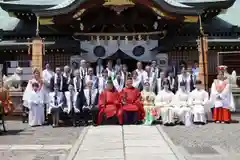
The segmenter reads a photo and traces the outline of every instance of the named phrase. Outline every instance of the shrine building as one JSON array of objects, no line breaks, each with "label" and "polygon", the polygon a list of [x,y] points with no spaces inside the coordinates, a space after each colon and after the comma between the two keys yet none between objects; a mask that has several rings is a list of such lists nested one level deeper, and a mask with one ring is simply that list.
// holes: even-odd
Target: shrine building
[{"label": "shrine building", "polygon": [[11,74],[14,67],[20,66],[30,69],[26,71],[30,77],[31,71],[30,63],[34,66],[41,68],[46,63],[51,63],[53,67],[66,65],[71,63],[72,58],[79,57],[93,63],[99,58],[106,59],[111,59],[120,58],[131,67],[135,67],[135,61],[149,62],[156,58],[164,68],[168,65],[169,60],[176,64],[183,60],[190,64],[195,60],[199,61],[201,74],[204,81],[205,85],[211,84],[212,79],[216,77],[216,65],[221,64],[228,65],[230,70],[234,68],[240,74],[240,61],[238,52],[240,49],[240,43],[239,39],[240,31],[240,21],[237,20],[240,13],[237,8],[240,4],[234,0],[53,0],[4,0],[0,2],[0,48],[1,56],[0,63],[4,65],[4,74]]}]

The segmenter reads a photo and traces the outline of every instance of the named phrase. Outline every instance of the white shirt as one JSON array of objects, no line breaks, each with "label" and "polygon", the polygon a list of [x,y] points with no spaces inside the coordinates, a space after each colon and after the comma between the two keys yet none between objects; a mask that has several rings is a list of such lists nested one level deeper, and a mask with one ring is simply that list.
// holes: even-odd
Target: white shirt
[{"label": "white shirt", "polygon": [[160,107],[169,107],[171,106],[173,101],[174,95],[171,91],[161,90],[162,91],[158,92],[157,96],[155,98],[155,106]]}]

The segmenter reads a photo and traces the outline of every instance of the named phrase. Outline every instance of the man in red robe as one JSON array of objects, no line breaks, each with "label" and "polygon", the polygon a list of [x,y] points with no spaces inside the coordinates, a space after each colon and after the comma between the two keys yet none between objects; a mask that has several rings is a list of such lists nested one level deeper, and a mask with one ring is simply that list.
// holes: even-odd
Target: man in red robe
[{"label": "man in red robe", "polygon": [[129,124],[135,124],[144,119],[145,113],[142,101],[141,100],[141,95],[140,91],[136,88],[134,88],[132,84],[133,84],[132,77],[130,76],[128,76],[126,83],[126,87],[121,90],[120,94],[123,106],[122,107],[123,111],[124,123]]},{"label": "man in red robe", "polygon": [[98,105],[99,109],[98,120],[98,124],[102,124],[104,118],[104,121],[107,121],[114,118],[117,118],[119,124],[123,124],[122,112],[121,107],[121,102],[119,93],[114,89],[112,80],[110,77],[107,82],[106,89],[100,94],[99,99]]}]

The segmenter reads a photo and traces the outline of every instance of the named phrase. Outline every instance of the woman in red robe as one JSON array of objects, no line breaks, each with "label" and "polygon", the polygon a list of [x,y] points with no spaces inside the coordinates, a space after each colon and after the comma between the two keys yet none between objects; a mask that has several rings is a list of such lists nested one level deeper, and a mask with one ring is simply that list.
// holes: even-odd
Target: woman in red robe
[{"label": "woman in red robe", "polygon": [[121,103],[119,93],[114,89],[112,80],[110,77],[107,82],[107,85],[105,90],[100,94],[99,99],[98,105],[99,111],[97,123],[100,124],[102,124],[103,120],[103,118],[106,118],[106,120],[111,119],[109,118],[117,117],[119,124],[123,124],[122,112],[121,107]]},{"label": "woman in red robe", "polygon": [[124,123],[131,124],[135,124],[139,121],[143,120],[145,115],[145,113],[142,101],[141,100],[141,92],[136,88],[134,88],[132,84],[133,84],[132,77],[130,76],[128,76],[128,78],[126,82],[126,87],[122,89],[122,90],[120,93],[121,98],[123,106],[122,106],[124,118]]}]

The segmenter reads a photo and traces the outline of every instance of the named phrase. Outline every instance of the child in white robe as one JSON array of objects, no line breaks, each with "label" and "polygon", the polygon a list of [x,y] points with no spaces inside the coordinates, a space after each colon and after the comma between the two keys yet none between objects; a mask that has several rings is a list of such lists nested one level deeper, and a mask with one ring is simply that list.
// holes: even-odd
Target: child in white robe
[{"label": "child in white robe", "polygon": [[189,118],[190,119],[186,120],[187,114],[190,115],[191,115],[191,109],[188,104],[189,93],[187,92],[186,87],[186,83],[184,82],[180,82],[180,87],[176,93],[174,97],[173,106],[174,104],[174,111],[179,120],[180,123],[185,124],[185,121],[192,121],[191,118],[191,116],[189,116]]},{"label": "child in white robe", "polygon": [[191,93],[190,91],[189,101],[189,105],[191,108],[193,116],[193,122],[196,124],[205,124],[207,121],[205,107],[207,104],[209,100],[209,96],[207,92],[203,89],[202,88],[202,82],[199,80],[197,80],[196,83],[196,89],[194,89]]},{"label": "child in white robe", "polygon": [[62,92],[59,92],[58,84],[54,86],[54,91],[49,93],[49,103],[48,114],[51,114],[52,120],[52,126],[55,127],[59,126],[59,117],[60,111],[64,101],[64,97]]},{"label": "child in white robe", "polygon": [[160,114],[162,119],[162,123],[165,125],[173,125],[175,123],[174,116],[174,111],[172,103],[173,101],[174,95],[170,90],[170,85],[169,80],[165,79],[163,82],[163,87],[164,89],[159,92],[155,98],[155,103],[156,109],[160,110]]},{"label": "child in white robe", "polygon": [[29,114],[29,118],[28,122],[30,126],[34,127],[35,126],[39,126],[43,125],[45,121],[44,108],[44,104],[43,97],[44,95],[42,93],[39,89],[40,86],[39,85],[37,81],[33,82],[32,83],[32,91],[30,91],[29,96],[28,102]]}]

